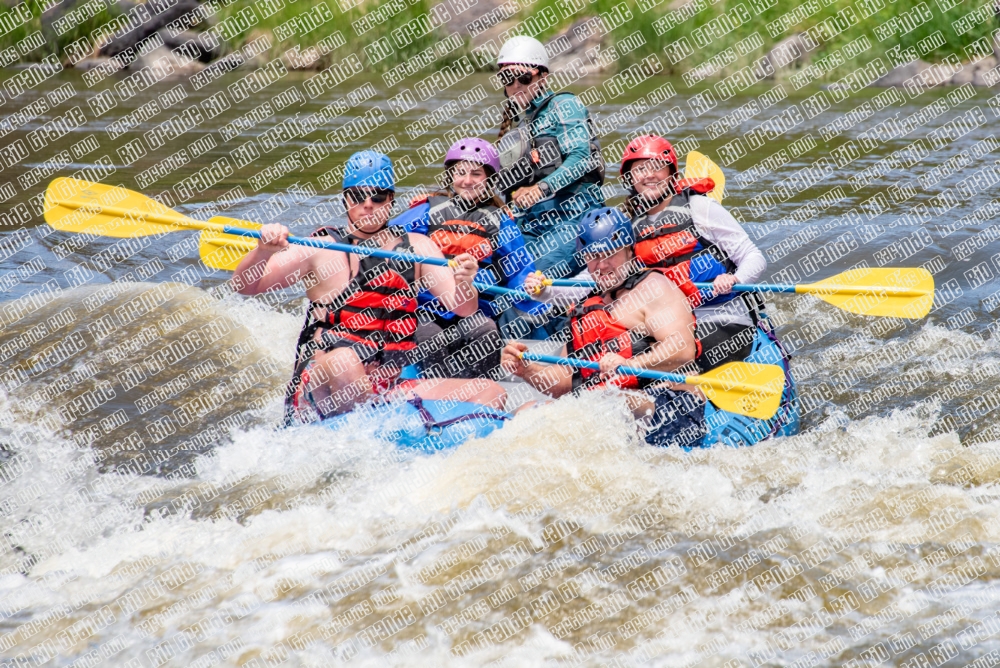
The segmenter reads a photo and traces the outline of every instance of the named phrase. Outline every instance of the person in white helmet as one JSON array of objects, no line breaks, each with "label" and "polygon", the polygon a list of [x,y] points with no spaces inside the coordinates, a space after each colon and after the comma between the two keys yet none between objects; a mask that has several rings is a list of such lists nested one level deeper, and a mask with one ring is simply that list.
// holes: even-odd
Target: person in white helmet
[{"label": "person in white helmet", "polygon": [[[498,185],[523,214],[516,218],[537,269],[552,277],[572,275],[582,270],[574,256],[578,223],[588,212],[605,205],[600,187],[604,179],[604,165],[594,126],[584,105],[574,94],[567,92],[554,93],[548,88],[549,58],[542,43],[532,37],[518,36],[505,41],[499,53],[497,77],[503,86],[506,99],[499,135],[502,169],[497,179]],[[535,337],[551,334],[560,323],[551,323],[543,330],[535,329]],[[528,315],[526,320],[537,326],[543,325]],[[526,314],[511,313],[507,313],[524,318]]]}]

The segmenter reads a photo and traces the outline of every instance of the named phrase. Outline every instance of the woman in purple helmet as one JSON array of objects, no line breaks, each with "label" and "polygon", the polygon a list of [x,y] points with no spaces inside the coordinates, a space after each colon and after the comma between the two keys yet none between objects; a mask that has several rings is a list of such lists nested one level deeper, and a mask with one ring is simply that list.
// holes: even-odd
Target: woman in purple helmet
[{"label": "woman in purple helmet", "polygon": [[[444,189],[411,201],[411,209],[389,223],[430,237],[448,259],[467,252],[475,257],[481,265],[476,277],[476,283],[521,289],[525,279],[535,268],[526,248],[520,231],[493,187],[492,179],[500,169],[499,156],[493,144],[478,138],[465,138],[454,143],[445,155],[443,179]],[[427,355],[423,360],[424,375],[466,378],[489,375],[498,367],[502,343],[495,320],[512,305],[528,313],[544,313],[548,306],[528,300],[512,302],[508,299],[492,297],[480,291],[480,311],[470,317],[462,318],[446,310],[426,291],[419,296],[417,342]],[[516,337],[523,333],[505,331],[505,335]]]}]

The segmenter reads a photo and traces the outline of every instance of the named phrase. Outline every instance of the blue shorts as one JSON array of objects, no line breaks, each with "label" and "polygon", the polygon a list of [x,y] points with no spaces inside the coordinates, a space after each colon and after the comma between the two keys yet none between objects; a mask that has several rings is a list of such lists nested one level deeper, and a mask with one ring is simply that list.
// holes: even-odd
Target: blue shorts
[{"label": "blue shorts", "polygon": [[648,444],[660,447],[676,446],[681,447],[700,447],[707,432],[705,417],[705,404],[689,392],[675,391],[661,387],[651,387],[644,390],[656,403],[645,439]]}]

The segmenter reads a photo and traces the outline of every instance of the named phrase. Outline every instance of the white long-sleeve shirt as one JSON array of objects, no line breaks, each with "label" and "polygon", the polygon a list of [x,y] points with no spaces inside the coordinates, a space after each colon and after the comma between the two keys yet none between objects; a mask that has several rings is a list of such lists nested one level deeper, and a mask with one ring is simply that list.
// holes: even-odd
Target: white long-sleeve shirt
[{"label": "white long-sleeve shirt", "polygon": [[739,224],[723,206],[712,198],[694,195],[690,199],[691,213],[696,230],[707,240],[718,246],[737,266],[735,273],[739,283],[744,284],[755,283],[762,275],[767,266],[766,258],[749,237]]}]

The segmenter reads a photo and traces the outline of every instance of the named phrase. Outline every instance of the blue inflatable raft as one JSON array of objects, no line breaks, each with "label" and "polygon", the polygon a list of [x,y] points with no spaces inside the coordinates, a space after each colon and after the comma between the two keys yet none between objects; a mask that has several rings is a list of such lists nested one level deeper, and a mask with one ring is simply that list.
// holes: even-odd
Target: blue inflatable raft
[{"label": "blue inflatable raft", "polygon": [[[429,452],[453,448],[472,438],[483,437],[502,427],[512,416],[475,403],[414,399],[410,400],[368,404],[359,409],[369,416],[371,423],[376,424],[376,436],[399,447]],[[752,349],[745,362],[780,365],[785,369],[785,385],[780,408],[772,418],[764,420],[744,416],[719,409],[710,403],[704,404],[703,420],[698,420],[698,439],[693,442],[689,439],[677,444],[688,449],[723,444],[736,447],[752,445],[771,437],[796,435],[799,431],[799,408],[795,386],[789,370],[787,360],[776,339],[758,326]],[[332,429],[342,428],[349,415],[342,415],[325,420],[323,424]],[[420,377],[414,367],[407,367],[401,377],[408,378]]]},{"label": "blue inflatable raft", "polygon": [[[430,452],[453,448],[472,438],[484,437],[502,426],[511,416],[506,413],[495,411],[480,404],[461,402],[414,399],[384,403],[368,404],[361,409],[376,427],[375,437],[404,448]],[[348,418],[348,414],[326,419],[322,424],[332,429],[340,429]]]},{"label": "blue inflatable raft", "polygon": [[785,371],[785,383],[781,405],[775,415],[767,421],[740,415],[719,409],[709,403],[705,405],[705,421],[707,432],[699,447],[706,447],[721,443],[732,446],[741,446],[752,445],[768,438],[779,436],[790,436],[798,433],[800,418],[796,389],[788,366],[787,359],[776,340],[763,329],[758,326],[752,349],[745,362],[776,365],[783,367]]},{"label": "blue inflatable raft", "polygon": [[796,435],[799,430],[799,409],[794,382],[789,371],[787,359],[776,340],[764,329],[758,325],[750,352],[743,361],[780,366],[784,369],[785,382],[780,406],[774,416],[765,420],[741,415],[723,410],[710,403],[702,403],[689,394],[660,387],[646,389],[656,401],[656,410],[647,423],[646,443],[660,447],[676,446],[688,450],[715,446],[721,444],[734,447],[749,446],[772,437]]}]

